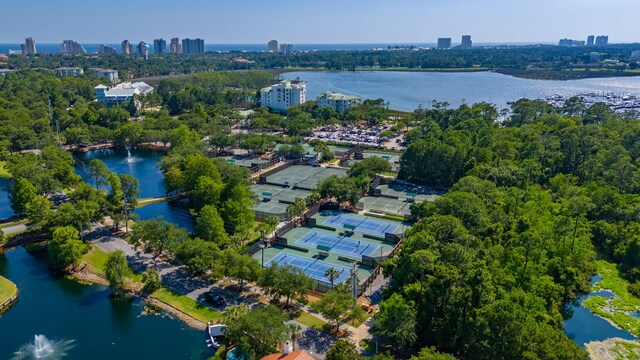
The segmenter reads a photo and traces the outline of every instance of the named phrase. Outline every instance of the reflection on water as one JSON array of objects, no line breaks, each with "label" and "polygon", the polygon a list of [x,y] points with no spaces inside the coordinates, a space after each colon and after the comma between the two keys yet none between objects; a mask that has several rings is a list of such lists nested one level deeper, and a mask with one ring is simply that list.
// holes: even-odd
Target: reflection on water
[{"label": "reflection on water", "polygon": [[[564,330],[568,337],[581,346],[589,342],[596,341],[603,341],[609,338],[617,337],[629,340],[637,340],[637,338],[627,331],[617,328],[606,320],[593,314],[590,310],[582,306],[582,302],[590,296],[599,296],[611,299],[614,295],[611,291],[601,290],[581,297],[567,306],[566,313],[570,315],[568,319],[564,321]],[[601,276],[595,275],[591,282],[592,285],[601,280]]]}]

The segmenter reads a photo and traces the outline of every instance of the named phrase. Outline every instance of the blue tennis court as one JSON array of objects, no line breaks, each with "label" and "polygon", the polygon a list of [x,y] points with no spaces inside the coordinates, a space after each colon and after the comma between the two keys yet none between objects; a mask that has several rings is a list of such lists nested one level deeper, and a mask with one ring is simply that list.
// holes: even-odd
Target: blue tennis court
[{"label": "blue tennis court", "polygon": [[325,273],[328,269],[333,268],[337,269],[340,273],[339,277],[334,282],[334,284],[339,284],[347,280],[350,274],[351,269],[341,266],[332,264],[322,261],[302,257],[281,252],[265,263],[264,267],[269,267],[274,262],[281,266],[287,264],[299,268],[308,276],[318,281],[321,281],[326,283],[330,283],[329,279],[325,277]]},{"label": "blue tennis court", "polygon": [[313,247],[315,247],[319,245],[331,248],[330,251],[358,257],[362,255],[368,256],[374,253],[379,246],[365,241],[360,241],[349,238],[314,231],[310,231],[303,236],[303,237],[296,241],[297,244]]},{"label": "blue tennis court", "polygon": [[323,224],[336,226],[339,227],[343,227],[347,225],[354,227],[358,231],[366,233],[383,235],[386,233],[395,233],[399,225],[367,218],[362,218],[344,214],[336,214],[325,220]]}]

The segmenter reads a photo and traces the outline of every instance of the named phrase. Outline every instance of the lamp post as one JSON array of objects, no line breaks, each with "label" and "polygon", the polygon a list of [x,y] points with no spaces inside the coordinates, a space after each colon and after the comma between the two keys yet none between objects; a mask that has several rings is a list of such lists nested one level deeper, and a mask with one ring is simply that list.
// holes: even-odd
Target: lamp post
[{"label": "lamp post", "polygon": [[264,242],[264,240],[262,244],[260,244],[261,254],[261,265],[264,269],[264,250],[266,246]]}]

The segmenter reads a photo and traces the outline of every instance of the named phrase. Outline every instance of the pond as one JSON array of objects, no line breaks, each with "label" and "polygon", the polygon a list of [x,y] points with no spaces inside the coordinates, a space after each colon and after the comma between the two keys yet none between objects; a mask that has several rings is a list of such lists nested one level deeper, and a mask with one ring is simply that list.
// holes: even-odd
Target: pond
[{"label": "pond", "polygon": [[[565,334],[580,346],[589,342],[596,341],[603,341],[609,338],[617,337],[629,340],[637,340],[637,338],[627,331],[617,328],[604,319],[595,315],[588,309],[582,306],[582,302],[587,299],[590,295],[610,298],[615,295],[608,291],[599,291],[582,296],[572,303],[568,305],[568,312],[571,316],[564,323]],[[592,281],[592,285],[601,279],[597,274]]]},{"label": "pond", "polygon": [[[164,177],[158,165],[164,153],[160,152],[142,149],[105,149],[91,151],[84,153],[75,153],[74,157],[80,161],[75,168],[77,174],[81,176],[84,181],[89,182],[86,167],[92,159],[99,159],[106,163],[108,169],[118,174],[125,173],[138,179],[140,186],[140,198],[162,197],[166,195],[166,189],[164,183]],[[161,202],[144,206],[135,210],[136,214],[143,220],[160,217],[192,232],[195,226],[193,217],[185,206]]]},{"label": "pond", "polygon": [[0,219],[5,219],[10,217],[14,215],[13,208],[12,210],[9,196],[11,188],[11,181],[5,178],[0,177]]},{"label": "pond", "polygon": [[46,253],[29,253],[22,247],[0,256],[0,274],[14,282],[20,291],[19,301],[0,317],[0,359],[12,359],[17,351],[19,359],[33,359],[37,351],[43,354],[53,352],[49,358],[59,358],[60,354],[67,352],[67,358],[100,360],[105,359],[205,359],[213,353],[206,347],[204,331],[195,330],[188,327],[181,321],[164,315],[143,315],[144,302],[138,299],[132,301],[112,300],[108,296],[110,292],[106,287],[83,285],[71,280],[55,276],[49,269]]}]

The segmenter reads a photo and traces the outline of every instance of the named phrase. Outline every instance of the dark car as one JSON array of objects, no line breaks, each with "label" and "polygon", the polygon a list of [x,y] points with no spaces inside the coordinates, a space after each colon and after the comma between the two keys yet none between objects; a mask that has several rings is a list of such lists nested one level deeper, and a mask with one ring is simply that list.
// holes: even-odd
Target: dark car
[{"label": "dark car", "polygon": [[208,292],[206,293],[205,294],[205,300],[209,303],[216,306],[224,306],[227,304],[226,303],[223,297],[218,294],[214,292]]}]

